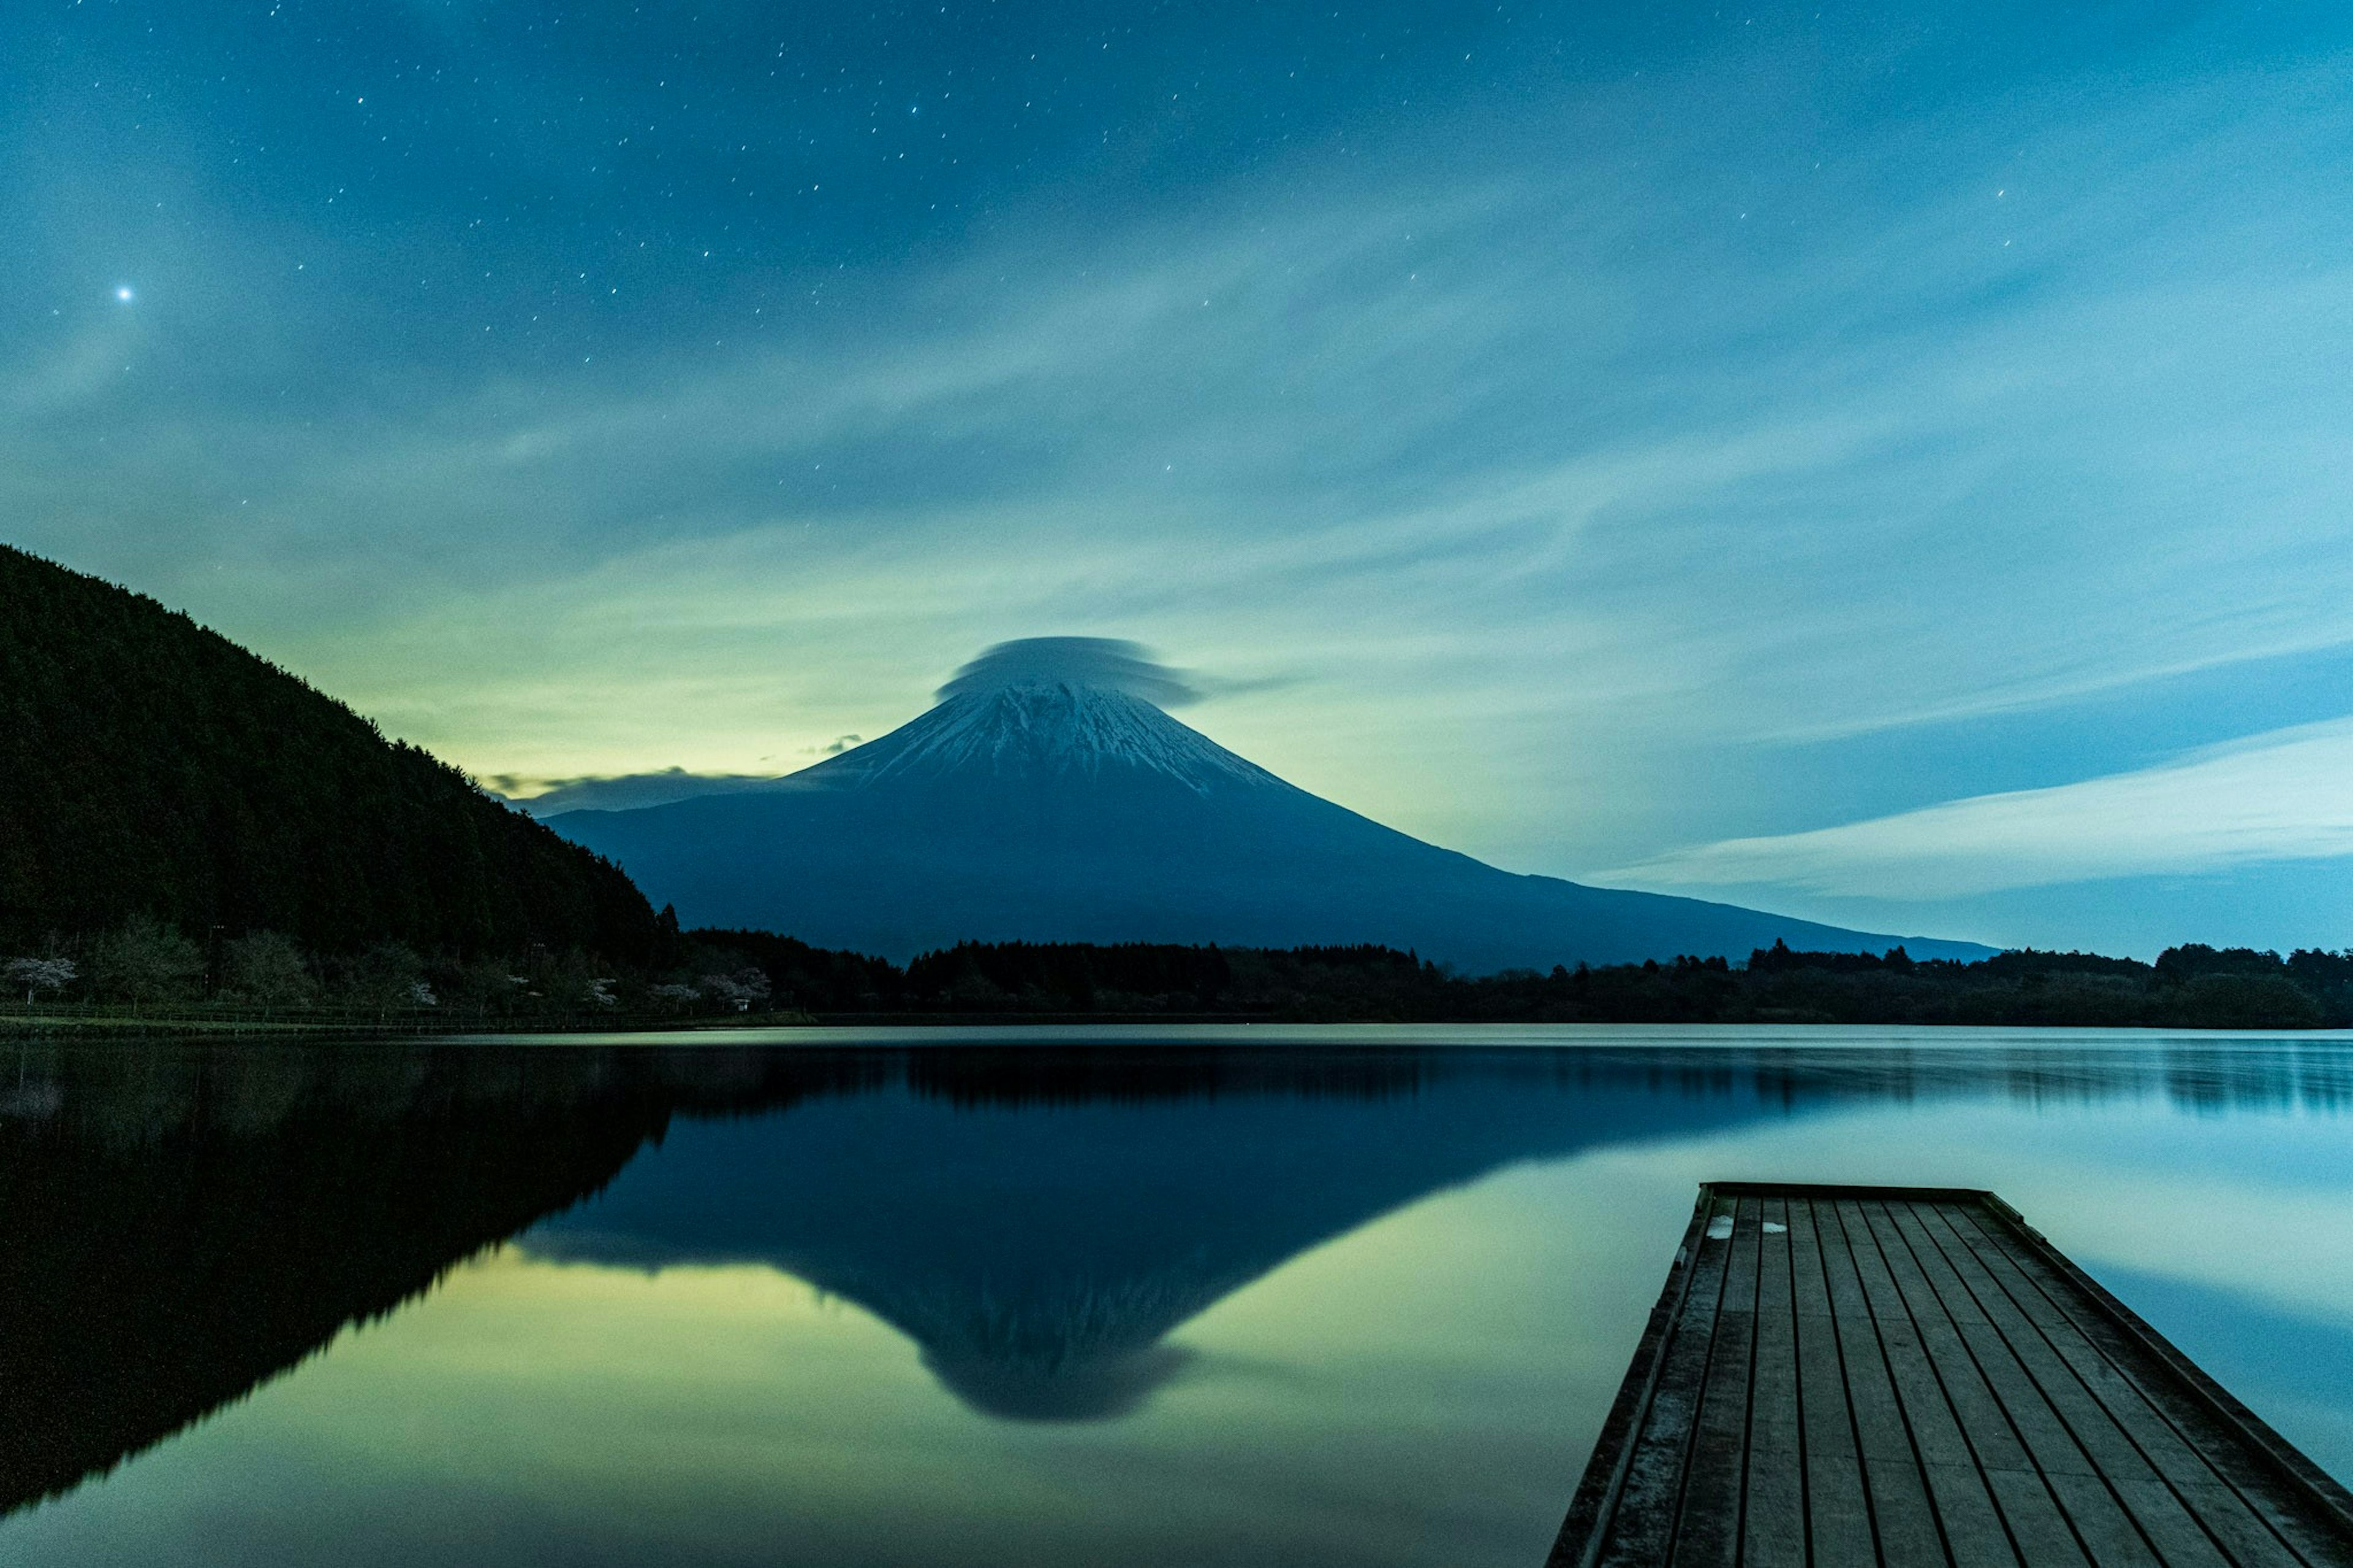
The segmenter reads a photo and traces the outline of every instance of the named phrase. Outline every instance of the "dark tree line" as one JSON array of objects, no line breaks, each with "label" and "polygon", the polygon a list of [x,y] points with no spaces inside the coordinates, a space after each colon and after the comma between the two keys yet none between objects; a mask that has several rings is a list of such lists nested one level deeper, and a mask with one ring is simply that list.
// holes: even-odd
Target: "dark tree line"
[{"label": "dark tree line", "polygon": [[461,773],[413,746],[386,741],[370,722],[289,674],[148,598],[0,545],[0,949],[26,952],[51,937],[79,942],[144,918],[210,943],[267,930],[317,953],[357,954],[385,942],[468,956],[579,950],[641,966],[656,961],[660,940],[651,908],[621,870],[485,795]]},{"label": "dark tree line", "polygon": [[965,943],[920,955],[906,965],[754,930],[681,930],[664,909],[647,963],[614,965],[578,948],[473,956],[382,942],[356,952],[316,954],[272,931],[203,944],[173,927],[140,916],[60,955],[0,959],[0,980],[26,1004],[129,1005],[132,1012],[215,1010],[295,1022],[306,1016],[478,1026],[822,1018],[1169,1018],[1356,1022],[1808,1024],[2293,1028],[2353,1026],[2353,953],[2174,947],[2152,963],[2078,952],[2009,952],[1974,963],[1912,960],[1901,947],[1882,954],[1757,950],[1739,967],[1716,957],[1467,977],[1411,953],[1377,945],[1261,949],[1138,943]]},{"label": "dark tree line", "polygon": [[919,956],[905,967],[757,931],[702,930],[685,933],[690,968],[713,975],[755,972],[767,989],[765,1005],[825,1015],[1244,1016],[1310,1021],[1916,1024],[2285,1028],[2353,1026],[2353,952],[2271,952],[2190,944],[2166,951],[2154,964],[2092,954],[2013,951],[1975,963],[1912,960],[1901,947],[1881,955],[1757,950],[1741,968],[1716,958],[1465,977],[1410,953],[1374,945],[1269,950],[1151,944],[968,943]]}]

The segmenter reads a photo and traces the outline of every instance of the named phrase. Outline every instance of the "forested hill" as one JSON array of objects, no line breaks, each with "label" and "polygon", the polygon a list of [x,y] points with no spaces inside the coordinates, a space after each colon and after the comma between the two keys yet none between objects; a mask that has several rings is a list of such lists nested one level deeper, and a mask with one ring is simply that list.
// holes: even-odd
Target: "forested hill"
[{"label": "forested hill", "polygon": [[0,545],[0,942],[90,933],[143,916],[196,933],[272,930],[320,952],[349,952],[384,942],[468,954],[522,953],[534,942],[643,963],[657,946],[655,915],[621,870],[482,794],[462,773],[416,747],[387,742],[370,722],[301,681],[153,600]]}]

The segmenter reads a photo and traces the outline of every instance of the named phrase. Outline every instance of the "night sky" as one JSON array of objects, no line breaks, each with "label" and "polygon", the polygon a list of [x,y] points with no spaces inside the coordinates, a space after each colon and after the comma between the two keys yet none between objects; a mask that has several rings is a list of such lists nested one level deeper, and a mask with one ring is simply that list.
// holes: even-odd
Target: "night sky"
[{"label": "night sky", "polygon": [[654,769],[776,773],[904,721],[984,646],[1053,635],[1134,637],[1186,672],[1187,721],[1308,789],[1495,863],[1957,938],[2148,952],[2177,940],[2353,946],[2353,14],[2336,5],[1461,5],[551,4],[524,0],[14,0],[0,10],[0,538],[161,597],[511,792]]}]

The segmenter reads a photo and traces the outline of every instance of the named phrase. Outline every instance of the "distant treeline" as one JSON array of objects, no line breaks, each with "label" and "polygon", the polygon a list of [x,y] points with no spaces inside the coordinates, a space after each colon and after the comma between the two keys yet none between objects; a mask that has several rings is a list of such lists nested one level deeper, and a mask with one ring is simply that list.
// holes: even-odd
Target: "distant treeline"
[{"label": "distant treeline", "polygon": [[356,952],[313,952],[268,930],[205,942],[177,928],[139,916],[70,950],[0,956],[0,974],[16,1004],[38,1010],[127,1008],[146,1015],[209,1011],[295,1021],[328,1016],[441,1026],[807,1017],[1044,1019],[1090,1016],[1303,1021],[1928,1025],[2290,1028],[2353,1026],[2353,954],[2178,946],[2150,963],[2076,952],[2009,952],[1975,963],[1911,960],[1901,947],[1879,955],[1757,949],[1741,967],[1716,957],[1466,977],[1409,952],[1376,945],[1262,949],[1155,944],[965,943],[899,963],[752,930],[680,929],[665,909],[649,963],[615,965],[576,949],[534,948],[512,958],[380,942]]},{"label": "distant treeline", "polygon": [[684,934],[696,967],[716,973],[757,973],[768,988],[767,1005],[825,1014],[1224,1016],[1301,1021],[1912,1024],[2285,1028],[2353,1026],[2353,952],[2274,952],[2190,944],[2168,950],[2153,963],[2076,952],[2009,952],[1978,962],[1913,961],[1900,947],[1882,955],[1756,950],[1742,968],[1715,958],[1464,977],[1411,953],[1375,945],[1270,950],[1148,944],[969,943],[920,956],[903,968],[870,956],[825,950],[762,931],[700,930]]}]

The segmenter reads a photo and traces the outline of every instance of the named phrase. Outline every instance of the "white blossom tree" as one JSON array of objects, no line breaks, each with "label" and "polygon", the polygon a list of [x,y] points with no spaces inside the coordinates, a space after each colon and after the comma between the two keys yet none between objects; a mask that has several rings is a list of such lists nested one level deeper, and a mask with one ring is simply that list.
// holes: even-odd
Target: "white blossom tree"
[{"label": "white blossom tree", "polygon": [[9,961],[4,972],[11,990],[20,986],[25,990],[26,1006],[32,1006],[40,992],[61,990],[78,977],[78,968],[70,959],[60,957],[45,958],[21,957]]},{"label": "white blossom tree", "polygon": [[755,1005],[767,1003],[772,989],[766,974],[761,969],[748,966],[730,975],[707,974],[701,977],[700,987],[703,994],[741,1012],[747,1012]]}]

